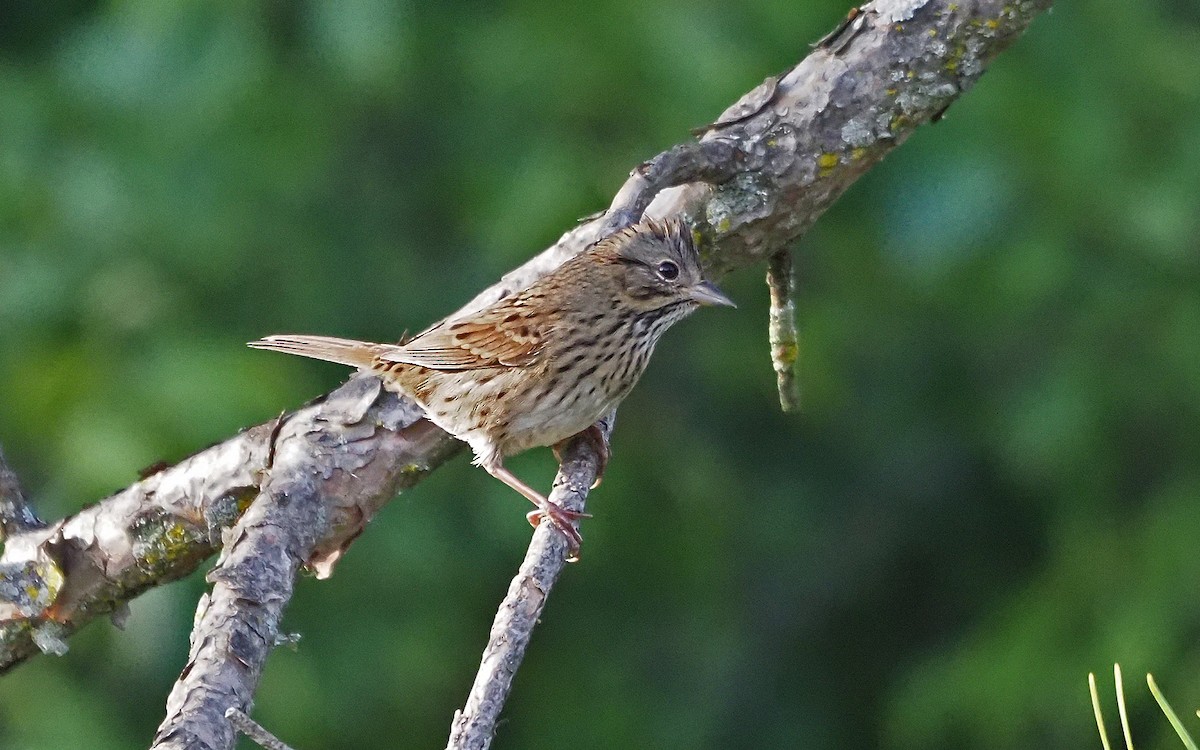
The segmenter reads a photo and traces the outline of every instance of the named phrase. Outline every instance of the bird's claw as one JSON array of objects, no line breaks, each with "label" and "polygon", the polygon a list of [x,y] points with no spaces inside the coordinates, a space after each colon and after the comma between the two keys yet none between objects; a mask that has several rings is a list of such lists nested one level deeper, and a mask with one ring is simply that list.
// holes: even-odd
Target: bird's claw
[{"label": "bird's claw", "polygon": [[573,523],[581,519],[593,517],[589,513],[567,509],[548,501],[545,506],[529,512],[526,517],[532,527],[538,527],[543,519],[548,519],[553,526],[566,538],[568,545],[567,562],[577,562],[580,558],[580,550],[582,542],[582,537]]}]

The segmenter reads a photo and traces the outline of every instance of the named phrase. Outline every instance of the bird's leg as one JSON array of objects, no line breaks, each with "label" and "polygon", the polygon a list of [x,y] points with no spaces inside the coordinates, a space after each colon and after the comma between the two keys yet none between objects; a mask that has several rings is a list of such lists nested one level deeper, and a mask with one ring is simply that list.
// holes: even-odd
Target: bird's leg
[{"label": "bird's leg", "polygon": [[532,526],[537,527],[543,518],[549,519],[552,525],[564,535],[568,542],[568,561],[577,561],[582,540],[580,533],[574,526],[574,522],[583,518],[590,518],[592,514],[566,509],[552,502],[525,483],[500,464],[490,465],[485,464],[484,468],[492,475],[531,501],[538,509],[527,514],[527,518]]},{"label": "bird's leg", "polygon": [[561,465],[565,449],[569,442],[577,437],[587,440],[597,455],[598,463],[596,477],[590,489],[594,489],[600,485],[611,454],[610,448],[604,438],[600,428],[597,424],[593,424],[584,430],[552,446],[553,453]]}]

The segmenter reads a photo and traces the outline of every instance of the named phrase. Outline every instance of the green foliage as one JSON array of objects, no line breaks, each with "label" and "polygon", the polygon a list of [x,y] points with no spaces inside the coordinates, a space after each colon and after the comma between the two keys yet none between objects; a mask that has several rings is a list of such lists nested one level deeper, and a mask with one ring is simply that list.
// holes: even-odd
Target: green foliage
[{"label": "green foliage", "polygon": [[[1196,540],[1200,535],[1200,138],[1200,17],[1193,2],[1061,2],[933,127],[925,128],[851,190],[798,246],[801,415],[778,415],[766,338],[766,292],[757,269],[724,281],[740,310],[703,313],[670,333],[618,423],[610,475],[593,497],[582,564],[570,568],[550,604],[495,747],[1094,748],[1096,738],[1080,676],[1114,660],[1161,676],[1179,706],[1200,703]],[[557,3],[63,1],[5,4],[0,16],[0,439],[43,516],[60,516],[133,481],[140,466],[181,457],[334,386],[342,368],[247,350],[242,342],[278,331],[388,339],[437,319],[607,201],[631,166],[680,140],[762,79],[790,65],[846,12],[842,3],[578,0]],[[443,468],[385,510],[327,582],[301,581],[284,626],[304,634],[299,649],[272,655],[254,716],[297,748],[439,747],[468,688],[493,613],[528,539],[521,499],[462,460]],[[185,657],[192,612],[204,582],[197,576],[134,601],[125,633],[97,623],[74,638],[64,659],[38,658],[0,681],[0,748],[127,748],[147,744]],[[1179,747],[1171,727],[1147,700],[1130,708],[1139,749]],[[545,487],[554,469],[547,450],[516,459],[513,470]]]}]

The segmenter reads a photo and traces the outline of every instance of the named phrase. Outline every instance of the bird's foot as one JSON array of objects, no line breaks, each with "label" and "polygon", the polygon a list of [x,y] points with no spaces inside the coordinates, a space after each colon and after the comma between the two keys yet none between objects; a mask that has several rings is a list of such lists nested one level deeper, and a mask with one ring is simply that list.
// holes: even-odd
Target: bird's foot
[{"label": "bird's foot", "polygon": [[579,519],[592,517],[588,513],[566,509],[552,502],[515,476],[500,463],[497,461],[481,463],[485,470],[524,496],[538,508],[527,514],[527,518],[532,526],[537,527],[543,518],[547,518],[554,527],[565,536],[568,542],[568,562],[576,562],[579,558],[579,551],[582,539],[574,524]]},{"label": "bird's foot", "polygon": [[577,520],[593,517],[589,513],[567,509],[547,500],[544,506],[527,514],[527,518],[532,527],[538,527],[543,519],[548,519],[553,526],[565,537],[568,543],[567,562],[577,562],[580,558],[580,550],[583,539],[574,524]]}]

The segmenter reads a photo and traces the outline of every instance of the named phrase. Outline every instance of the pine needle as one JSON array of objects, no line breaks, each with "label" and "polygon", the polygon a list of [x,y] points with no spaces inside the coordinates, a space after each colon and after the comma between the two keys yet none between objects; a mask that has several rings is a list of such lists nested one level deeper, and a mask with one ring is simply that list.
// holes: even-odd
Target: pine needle
[{"label": "pine needle", "polygon": [[1089,689],[1095,717],[1102,744],[1103,750],[1112,750],[1107,735],[1097,689],[1095,675],[1094,673],[1089,673],[1088,678]]},{"label": "pine needle", "polygon": [[1159,689],[1152,675],[1147,672],[1147,683],[1152,694],[1180,738],[1188,750],[1198,750],[1197,745],[1187,731],[1178,717],[1172,709]]},{"label": "pine needle", "polygon": [[1114,664],[1114,675],[1120,720],[1125,740],[1127,750],[1134,750],[1128,718],[1123,688],[1122,677],[1119,664]]}]

